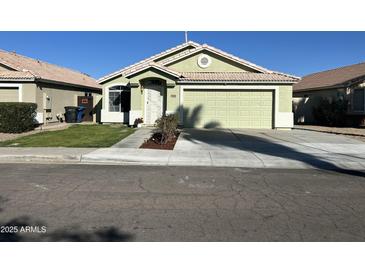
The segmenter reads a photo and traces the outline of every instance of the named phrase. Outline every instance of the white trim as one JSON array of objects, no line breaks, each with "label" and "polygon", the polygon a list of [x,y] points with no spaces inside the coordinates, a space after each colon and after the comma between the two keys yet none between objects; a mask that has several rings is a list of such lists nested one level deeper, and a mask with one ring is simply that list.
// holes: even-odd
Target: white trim
[{"label": "white trim", "polygon": [[123,123],[124,121],[124,116],[129,114],[127,113],[129,112],[109,112],[102,109],[101,112],[101,122],[104,123]]},{"label": "white trim", "polygon": [[260,84],[264,83],[271,84],[279,84],[277,85],[284,84],[293,84],[297,82],[298,81],[292,80],[294,81],[276,81],[270,80],[250,81],[240,81],[220,80],[215,80],[217,81],[212,80],[208,81],[204,80],[186,80],[182,79],[175,81],[179,84],[221,84],[225,83],[234,84]]},{"label": "white trim", "polygon": [[124,82],[123,82],[119,82],[117,83],[113,83],[108,85],[104,87],[103,88],[105,100],[104,104],[105,108],[103,106],[102,110],[103,109],[107,112],[109,112],[109,88],[113,87],[114,86],[126,86],[129,84]]},{"label": "white trim", "polygon": [[125,82],[118,82],[116,83],[112,83],[104,87],[103,88],[103,100],[104,100],[101,112],[101,122],[104,123],[123,123],[124,121],[124,116],[130,114],[127,112],[110,112],[109,109],[109,88],[110,88],[114,86],[126,86],[129,84]]},{"label": "white trim", "polygon": [[173,111],[170,111],[166,110],[165,113],[167,115],[175,114],[177,112]]},{"label": "white trim", "polygon": [[185,86],[180,86],[180,109],[181,123],[183,123],[183,104],[184,90],[187,89],[203,89],[201,90],[208,89],[214,90],[217,89],[244,90],[264,90],[273,91],[274,95],[274,109],[273,113],[274,117],[274,121],[273,128],[281,127],[285,127],[289,128],[293,127],[293,119],[289,116],[294,114],[291,112],[279,112],[279,87],[277,86],[255,85],[247,86],[241,86],[233,85],[235,86],[225,85],[197,85],[199,86],[191,85]]},{"label": "white trim", "polygon": [[12,84],[4,83],[0,83],[0,87],[17,87],[18,89],[18,102],[22,102],[23,100],[23,85],[21,84]]},{"label": "white trim", "polygon": [[173,76],[177,78],[178,78],[182,75],[181,74],[177,72],[173,72],[169,69],[166,68],[166,69],[156,65],[152,64],[130,72],[127,74],[125,74],[125,77],[129,77],[140,72],[143,72],[145,70],[149,70],[147,69],[153,68],[157,70],[161,71],[165,73]]}]

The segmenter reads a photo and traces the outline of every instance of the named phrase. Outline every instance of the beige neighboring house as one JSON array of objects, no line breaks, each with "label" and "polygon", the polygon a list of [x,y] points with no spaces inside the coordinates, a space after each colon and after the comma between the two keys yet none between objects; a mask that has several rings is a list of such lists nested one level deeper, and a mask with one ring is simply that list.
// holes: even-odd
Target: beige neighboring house
[{"label": "beige neighboring house", "polygon": [[265,128],[290,129],[293,125],[292,98],[292,87],[300,78],[267,69],[206,44],[200,44],[190,41],[155,55],[103,77],[99,81],[103,88],[103,105],[101,118],[104,123],[124,123],[132,125],[141,117],[145,126],[153,125],[157,119],[163,115],[174,113],[179,115],[181,125],[185,127],[210,128]]},{"label": "beige neighboring house", "polygon": [[326,98],[330,100],[342,98],[348,100],[347,120],[349,125],[356,126],[365,124],[365,62],[315,73],[305,76],[293,87],[293,101],[295,117],[295,123],[310,124],[317,124],[312,114],[313,108],[318,105],[322,98]]},{"label": "beige neighboring house", "polygon": [[97,116],[96,106],[101,98],[101,88],[96,80],[87,75],[80,72],[17,54],[17,53],[0,50],[0,102],[27,102],[36,103],[38,107],[36,119],[40,123],[56,122],[58,114],[64,114],[65,111],[64,106],[74,106],[83,105],[88,107],[88,111],[85,115],[84,121],[97,121]]}]

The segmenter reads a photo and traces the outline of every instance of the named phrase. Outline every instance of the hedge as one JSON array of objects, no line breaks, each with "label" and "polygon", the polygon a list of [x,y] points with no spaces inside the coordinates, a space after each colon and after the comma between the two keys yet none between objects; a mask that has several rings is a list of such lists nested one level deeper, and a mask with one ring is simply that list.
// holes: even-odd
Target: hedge
[{"label": "hedge", "polygon": [[0,102],[0,132],[11,133],[18,133],[33,130],[36,124],[36,119],[35,121],[36,114],[37,104],[33,103],[4,103]]}]

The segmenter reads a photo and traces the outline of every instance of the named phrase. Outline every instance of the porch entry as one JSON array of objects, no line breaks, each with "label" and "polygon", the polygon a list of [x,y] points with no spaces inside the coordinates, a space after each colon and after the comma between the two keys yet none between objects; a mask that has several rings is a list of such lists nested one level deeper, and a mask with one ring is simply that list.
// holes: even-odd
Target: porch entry
[{"label": "porch entry", "polygon": [[145,102],[144,123],[147,125],[153,125],[157,119],[161,117],[163,115],[164,103],[163,105],[164,91],[165,89],[163,84],[158,80],[148,80],[144,85],[145,98]]}]

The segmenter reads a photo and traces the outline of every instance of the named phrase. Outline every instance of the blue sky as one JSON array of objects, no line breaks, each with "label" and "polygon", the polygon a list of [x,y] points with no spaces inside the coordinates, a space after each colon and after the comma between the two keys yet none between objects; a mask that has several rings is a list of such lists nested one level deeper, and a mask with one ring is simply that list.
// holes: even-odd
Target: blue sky
[{"label": "blue sky", "polygon": [[[0,32],[0,48],[5,50],[12,51],[31,57],[78,70],[97,78],[169,48],[184,42],[184,32]],[[365,61],[365,32],[189,32],[189,39],[201,43],[206,43],[264,67],[274,70],[302,76],[310,73]]]}]

